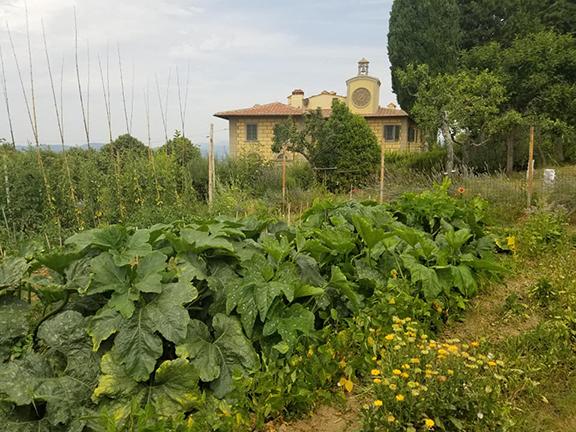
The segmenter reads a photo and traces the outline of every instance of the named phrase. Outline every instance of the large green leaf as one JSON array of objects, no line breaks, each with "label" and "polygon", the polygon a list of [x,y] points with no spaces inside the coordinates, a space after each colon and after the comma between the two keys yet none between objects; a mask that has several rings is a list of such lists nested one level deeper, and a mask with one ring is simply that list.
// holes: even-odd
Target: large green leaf
[{"label": "large green leaf", "polygon": [[129,271],[127,267],[120,267],[116,265],[111,254],[107,252],[104,252],[91,260],[91,270],[93,274],[93,278],[91,283],[85,294],[90,295],[110,291],[114,291],[119,293],[123,293],[127,292],[130,286]]},{"label": "large green leaf", "polygon": [[160,365],[156,371],[153,385],[148,387],[149,401],[154,407],[157,414],[163,417],[171,417],[191,410],[198,407],[202,397],[201,393],[198,390],[198,375],[193,365],[184,359],[180,358],[173,360],[165,361]]},{"label": "large green leaf", "polygon": [[139,387],[139,383],[128,374],[118,358],[111,352],[107,352],[102,358],[100,364],[101,374],[98,380],[98,384],[93,393],[92,398],[96,403],[101,397],[120,398],[129,397]]},{"label": "large green leaf", "polygon": [[162,273],[166,270],[166,265],[167,256],[158,251],[154,251],[148,255],[141,258],[138,262],[136,273],[135,287],[139,292],[156,293],[160,293],[162,290]]},{"label": "large green leaf", "polygon": [[177,346],[177,355],[191,359],[194,366],[198,369],[202,381],[213,381],[212,385],[216,395],[221,398],[232,389],[232,371],[237,370],[242,372],[254,370],[259,367],[259,359],[250,342],[245,336],[240,323],[236,318],[227,316],[223,314],[216,314],[213,319],[214,334],[212,338],[205,324],[196,320],[190,322],[186,339],[184,343]]},{"label": "large green leaf", "polygon": [[191,359],[193,364],[197,369],[201,380],[205,382],[209,382],[214,380],[219,377],[221,366],[221,359],[218,346],[213,343],[213,339],[208,326],[201,321],[192,319],[188,325],[186,340],[175,348],[178,356]]},{"label": "large green leaf", "polygon": [[314,314],[298,302],[287,307],[282,304],[278,304],[274,311],[273,310],[264,326],[263,331],[264,336],[270,336],[277,332],[290,347],[294,346],[300,334],[309,335],[314,331]]},{"label": "large green leaf", "polygon": [[355,286],[352,282],[348,280],[344,274],[338,266],[332,266],[331,273],[331,278],[328,285],[330,287],[336,288],[340,292],[349,300],[349,306],[352,311],[356,313],[359,312],[361,304],[361,297],[355,290]]},{"label": "large green leaf", "polygon": [[115,264],[118,266],[122,266],[130,264],[134,264],[137,259],[141,257],[144,257],[152,253],[152,247],[149,243],[150,233],[148,230],[138,229],[126,241],[125,245],[118,245],[111,250]]},{"label": "large green leaf", "polygon": [[93,345],[93,350],[96,351],[99,349],[101,343],[107,339],[118,331],[123,321],[121,314],[116,310],[106,306],[97,311],[98,312],[89,320],[88,327],[88,334],[92,337]]},{"label": "large green leaf", "polygon": [[80,342],[87,339],[86,326],[86,319],[79,313],[75,311],[65,311],[42,323],[38,330],[38,338],[42,340],[49,347],[58,349],[67,348]]},{"label": "large green leaf", "polygon": [[411,282],[415,284],[419,282],[421,283],[423,295],[428,300],[432,300],[438,297],[442,290],[442,285],[435,270],[418,262],[418,260],[409,254],[404,253],[400,256],[405,267],[409,270],[411,278]]},{"label": "large green leaf", "polygon": [[218,235],[213,235],[207,232],[195,230],[195,229],[186,228],[181,230],[180,234],[182,239],[191,246],[191,252],[198,253],[213,249],[218,250],[218,249],[227,251],[234,254],[234,246],[226,239]]},{"label": "large green leaf", "polygon": [[129,320],[124,322],[115,338],[113,352],[116,357],[120,359],[128,374],[137,381],[144,381],[148,379],[150,374],[154,369],[157,360],[163,352],[162,339],[154,333],[154,324],[145,319],[145,314],[143,310],[139,308]]},{"label": "large green leaf", "polygon": [[16,257],[6,257],[0,263],[0,289],[7,288],[13,288],[17,287],[29,268],[29,264],[24,258]]},{"label": "large green leaf", "polygon": [[[12,296],[7,296],[3,297],[0,297],[0,346],[7,344],[12,340],[19,337],[25,336],[28,332],[30,328],[30,323],[29,323],[31,308],[29,304]],[[0,357],[0,363],[2,360]]]},{"label": "large green leaf", "polygon": [[149,323],[150,327],[161,334],[170,341],[175,343],[179,343],[186,337],[187,327],[190,318],[188,312],[183,305],[191,302],[197,298],[198,294],[197,290],[191,283],[181,282],[165,284],[162,293],[151,302],[145,306],[144,311],[145,320]]}]

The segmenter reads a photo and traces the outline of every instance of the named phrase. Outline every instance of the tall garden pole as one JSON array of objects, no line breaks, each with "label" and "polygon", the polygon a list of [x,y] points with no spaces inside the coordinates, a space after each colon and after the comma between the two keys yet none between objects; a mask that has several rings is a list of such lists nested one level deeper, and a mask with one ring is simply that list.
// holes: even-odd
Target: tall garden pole
[{"label": "tall garden pole", "polygon": [[214,144],[213,139],[214,129],[214,125],[210,124],[209,146],[208,149],[208,202],[210,209],[213,202],[213,186],[214,188],[213,179],[214,181],[213,174],[213,168],[214,170],[213,161],[213,155],[214,147],[213,149]]},{"label": "tall garden pole", "polygon": [[534,165],[534,126],[530,126],[530,134],[529,155],[527,173],[527,203],[528,207],[532,207],[531,206],[533,191],[533,187]]},{"label": "tall garden pole", "polygon": [[380,177],[379,198],[379,202],[382,204],[384,201],[384,174],[385,164],[384,147],[384,143],[382,143],[381,146],[381,151],[380,172]]},{"label": "tall garden pole", "polygon": [[285,212],[286,210],[286,146],[283,147],[282,156],[282,202],[284,210]]}]

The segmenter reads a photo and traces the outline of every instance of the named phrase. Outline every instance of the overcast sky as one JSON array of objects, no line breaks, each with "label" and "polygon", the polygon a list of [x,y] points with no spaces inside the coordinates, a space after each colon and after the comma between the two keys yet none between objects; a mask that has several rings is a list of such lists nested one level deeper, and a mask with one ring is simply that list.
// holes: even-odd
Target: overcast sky
[{"label": "overcast sky", "polygon": [[[87,90],[88,74],[90,70],[90,142],[108,142],[108,130],[97,56],[105,69],[109,51],[112,122],[113,135],[126,133],[126,124],[122,102],[117,47],[120,48],[129,118],[132,111],[132,134],[147,142],[145,91],[149,88],[152,145],[160,145],[165,139],[155,80],[158,75],[162,99],[166,96],[169,72],[171,76],[168,98],[168,130],[181,129],[176,78],[178,69],[183,93],[188,69],[189,77],[186,133],[194,142],[205,143],[210,123],[215,122],[217,143],[227,141],[226,121],[211,117],[214,112],[276,101],[285,102],[293,88],[302,88],[307,95],[330,89],[345,95],[345,80],[357,74],[357,60],[363,57],[370,59],[370,74],[382,80],[381,105],[396,100],[391,90],[386,41],[391,0],[28,0],[29,17],[39,134],[41,143],[59,144],[59,137],[42,37],[42,19],[46,29],[48,48],[59,98],[60,73],[63,62],[63,100],[65,137],[68,145],[86,143],[74,63],[74,6],[78,17],[80,69],[83,91]],[[6,68],[8,93],[17,144],[25,144],[33,138],[5,23],[10,27],[27,92],[30,97],[29,65],[27,55],[24,0],[0,0],[1,44]],[[10,138],[5,103],[0,105],[0,137]],[[134,87],[134,108],[130,109]],[[88,69],[88,46],[91,60]]]}]

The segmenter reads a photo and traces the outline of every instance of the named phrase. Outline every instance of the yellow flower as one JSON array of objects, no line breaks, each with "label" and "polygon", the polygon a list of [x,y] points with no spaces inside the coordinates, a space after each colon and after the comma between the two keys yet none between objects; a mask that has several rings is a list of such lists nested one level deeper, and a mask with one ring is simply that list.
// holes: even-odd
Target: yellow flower
[{"label": "yellow flower", "polygon": [[409,388],[415,388],[419,386],[419,383],[413,381],[409,381],[407,384]]},{"label": "yellow flower", "polygon": [[394,369],[392,372],[394,375],[399,376],[403,373],[398,369]]},{"label": "yellow flower", "polygon": [[385,336],[385,339],[389,341],[392,341],[394,338],[395,337],[394,334],[389,334]]},{"label": "yellow flower", "polygon": [[416,397],[420,395],[420,392],[417,390],[412,390],[411,393],[414,397]]},{"label": "yellow flower", "polygon": [[380,407],[384,404],[383,403],[382,400],[375,400],[373,404],[375,405],[373,406]]},{"label": "yellow flower", "polygon": [[380,370],[376,369],[372,369],[371,371],[371,375],[375,375],[376,376],[380,375]]},{"label": "yellow flower", "polygon": [[404,372],[400,375],[404,378],[408,378],[409,376],[409,374],[405,372]]},{"label": "yellow flower", "polygon": [[418,358],[411,358],[410,363],[414,364],[418,364],[420,363],[420,359]]},{"label": "yellow flower", "polygon": [[474,341],[469,344],[473,347],[478,347],[480,345],[479,342],[475,341]]},{"label": "yellow flower", "polygon": [[405,397],[401,394],[397,394],[399,395],[395,395],[397,396],[395,397],[397,401],[402,402],[400,401],[404,401]]},{"label": "yellow flower", "polygon": [[376,379],[373,379],[373,381],[375,384],[379,384],[383,381],[382,380],[378,378],[374,378]]},{"label": "yellow flower", "polygon": [[438,352],[438,353],[440,356],[444,356],[448,354],[448,352],[447,351],[443,349],[439,349]]},{"label": "yellow flower", "polygon": [[450,369],[448,369],[447,372],[448,375],[454,375],[454,371]]},{"label": "yellow flower", "polygon": [[395,279],[397,278],[398,274],[396,270],[397,269],[392,269],[390,273],[392,278]]},{"label": "yellow flower", "polygon": [[390,298],[388,302],[390,305],[394,305],[396,302],[394,298],[392,298],[394,297]]},{"label": "yellow flower", "polygon": [[435,426],[435,422],[431,419],[425,419],[425,425],[426,429],[431,429]]},{"label": "yellow flower", "polygon": [[402,369],[406,369],[406,370],[410,369],[410,365],[408,364],[403,364],[402,367]]},{"label": "yellow flower", "polygon": [[389,385],[390,390],[395,391],[397,389],[397,385],[393,383]]},{"label": "yellow flower", "polygon": [[496,366],[497,364],[497,363],[493,361],[489,361],[488,364],[490,366]]},{"label": "yellow flower", "polygon": [[394,423],[396,419],[393,415],[388,415],[387,420],[390,423]]},{"label": "yellow flower", "polygon": [[452,353],[454,353],[458,352],[458,347],[455,345],[449,345],[448,347],[448,351]]}]

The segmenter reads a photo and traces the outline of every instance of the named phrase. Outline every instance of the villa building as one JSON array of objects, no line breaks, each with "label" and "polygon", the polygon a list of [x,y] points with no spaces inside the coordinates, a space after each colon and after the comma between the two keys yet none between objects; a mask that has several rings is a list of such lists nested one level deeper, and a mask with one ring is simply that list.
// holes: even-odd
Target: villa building
[{"label": "villa building", "polygon": [[292,118],[297,122],[302,120],[304,115],[319,108],[325,117],[330,117],[332,101],[337,99],[345,103],[351,112],[363,116],[378,138],[385,151],[421,151],[423,144],[421,133],[407,113],[392,103],[384,107],[379,106],[380,94],[380,80],[369,75],[369,63],[365,58],[358,62],[358,75],[346,81],[347,88],[346,97],[335,92],[324,91],[319,94],[305,97],[304,91],[296,88],[288,98],[287,104],[277,102],[229,111],[218,112],[214,116],[229,120],[229,153],[233,158],[251,153],[257,153],[267,160],[274,159],[278,156],[271,151],[275,125],[288,118]]}]

